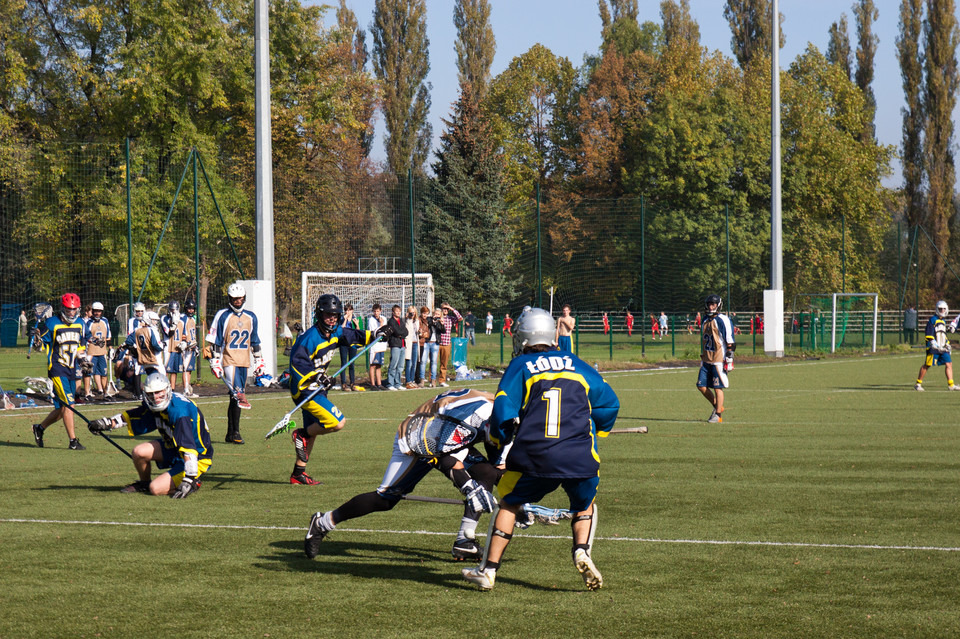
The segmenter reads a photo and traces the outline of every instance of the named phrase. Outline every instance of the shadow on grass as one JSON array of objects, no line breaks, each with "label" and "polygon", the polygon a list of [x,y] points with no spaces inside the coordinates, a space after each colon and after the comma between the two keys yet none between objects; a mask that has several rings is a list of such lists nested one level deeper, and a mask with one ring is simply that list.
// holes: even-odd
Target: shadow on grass
[{"label": "shadow on grass", "polygon": [[[474,566],[473,562],[444,561],[444,553],[440,551],[429,551],[419,548],[354,541],[327,540],[321,544],[320,553],[314,560],[305,558],[302,539],[276,541],[271,543],[272,553],[261,555],[254,566],[263,569],[278,571],[293,571],[331,575],[342,575],[365,579],[409,581],[434,585],[445,588],[461,588],[475,591],[475,586],[463,580],[460,573],[461,569]],[[548,588],[520,580],[498,576],[497,583],[505,583],[535,590],[557,592],[558,588]]]},{"label": "shadow on grass", "polygon": [[[38,448],[35,443],[22,442],[0,441],[0,447],[19,447]],[[66,446],[63,447],[66,448]]]}]

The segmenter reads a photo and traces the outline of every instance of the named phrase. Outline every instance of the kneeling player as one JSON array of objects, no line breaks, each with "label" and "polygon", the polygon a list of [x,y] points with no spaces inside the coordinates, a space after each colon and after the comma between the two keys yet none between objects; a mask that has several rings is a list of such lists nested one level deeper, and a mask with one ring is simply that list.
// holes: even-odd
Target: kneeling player
[{"label": "kneeling player", "polygon": [[[139,476],[138,480],[123,488],[121,492],[138,492],[159,495],[169,494],[173,498],[184,498],[199,489],[199,478],[212,464],[213,449],[205,419],[195,404],[185,397],[172,391],[167,376],[155,370],[148,375],[143,388],[143,400],[140,406],[111,417],[102,418],[90,423],[88,428],[94,433],[112,430],[126,425],[131,437],[157,430],[162,438],[138,444],[133,450],[133,462]],[[158,468],[167,470],[151,480],[151,462],[155,462]]]}]

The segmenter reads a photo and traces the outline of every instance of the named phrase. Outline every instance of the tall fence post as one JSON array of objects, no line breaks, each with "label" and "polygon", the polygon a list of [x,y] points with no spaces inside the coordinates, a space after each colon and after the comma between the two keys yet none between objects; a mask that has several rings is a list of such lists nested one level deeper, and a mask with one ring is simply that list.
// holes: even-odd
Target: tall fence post
[{"label": "tall fence post", "polygon": [[541,186],[539,181],[536,186],[536,227],[537,249],[537,306],[542,309],[543,308],[542,299],[542,293],[543,289],[542,280],[542,264],[541,241],[541,213],[540,209],[541,193]]},{"label": "tall fence post", "polygon": [[[132,219],[130,165],[130,140],[128,136],[125,140],[126,182],[126,202],[127,224],[128,264],[128,310],[131,317],[133,316],[133,288],[132,237]],[[119,330],[126,331],[128,327],[122,326]]]},{"label": "tall fence post", "polygon": [[641,237],[641,253],[640,257],[641,271],[641,320],[640,324],[641,342],[641,358],[645,357],[645,333],[644,326],[646,321],[645,296],[645,198],[641,194],[641,208],[640,215]]},{"label": "tall fence post", "polygon": [[734,308],[732,304],[730,289],[730,245],[729,222],[729,205],[725,205],[725,223],[726,245],[726,296],[728,308],[728,312],[732,312]]},{"label": "tall fence post", "polygon": [[408,203],[410,222],[410,249],[411,271],[411,304],[416,307],[415,288],[415,247],[414,224],[413,187],[412,172],[412,168],[408,168]]}]

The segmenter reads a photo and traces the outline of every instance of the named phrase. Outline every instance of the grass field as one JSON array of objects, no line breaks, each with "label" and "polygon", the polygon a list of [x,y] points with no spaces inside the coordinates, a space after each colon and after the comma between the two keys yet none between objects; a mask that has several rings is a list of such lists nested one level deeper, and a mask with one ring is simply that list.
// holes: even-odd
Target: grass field
[{"label": "grass field", "polygon": [[[617,427],[649,426],[649,434],[616,434],[603,441],[596,562],[605,577],[602,591],[587,593],[570,560],[569,527],[537,527],[515,534],[493,592],[481,593],[462,581],[448,553],[462,512],[456,506],[403,501],[394,510],[345,523],[327,537],[315,561],[302,555],[302,538],[309,516],[377,486],[389,455],[396,422],[432,392],[331,394],[349,421],[344,432],[318,440],[309,469],[323,486],[289,486],[294,453],[286,436],[264,442],[262,436],[291,406],[286,396],[256,396],[243,421],[245,447],[220,445],[226,426],[223,399],[198,399],[215,435],[216,458],[200,492],[184,501],[120,494],[117,489],[136,477],[128,458],[82,429],[83,452],[70,451],[61,425],[48,429],[46,449],[36,449],[29,428],[46,410],[0,411],[0,637],[549,637],[948,637],[960,635],[960,435],[952,417],[960,395],[947,393],[941,369],[930,371],[925,394],[911,390],[920,356],[899,355],[736,366],[723,425],[707,424],[708,406],[694,389],[695,369],[606,373],[623,403]],[[436,473],[417,487],[422,496],[457,497],[449,482]],[[544,501],[549,506],[565,505],[558,493]],[[493,391],[495,380],[473,383]],[[89,406],[91,418],[109,411]],[[117,436],[129,450],[134,441]]]}]

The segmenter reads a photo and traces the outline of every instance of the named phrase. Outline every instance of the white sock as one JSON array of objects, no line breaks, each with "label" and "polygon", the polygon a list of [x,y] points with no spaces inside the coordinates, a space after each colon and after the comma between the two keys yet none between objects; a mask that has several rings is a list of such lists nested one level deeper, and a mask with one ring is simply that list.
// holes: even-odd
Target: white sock
[{"label": "white sock", "polygon": [[472,540],[476,538],[475,531],[478,524],[478,520],[466,517],[462,517],[461,526],[458,534],[458,538],[464,538]]},{"label": "white sock", "polygon": [[336,525],[332,519],[332,511],[327,511],[321,516],[320,521],[321,525],[325,530],[330,531],[334,529]]}]

